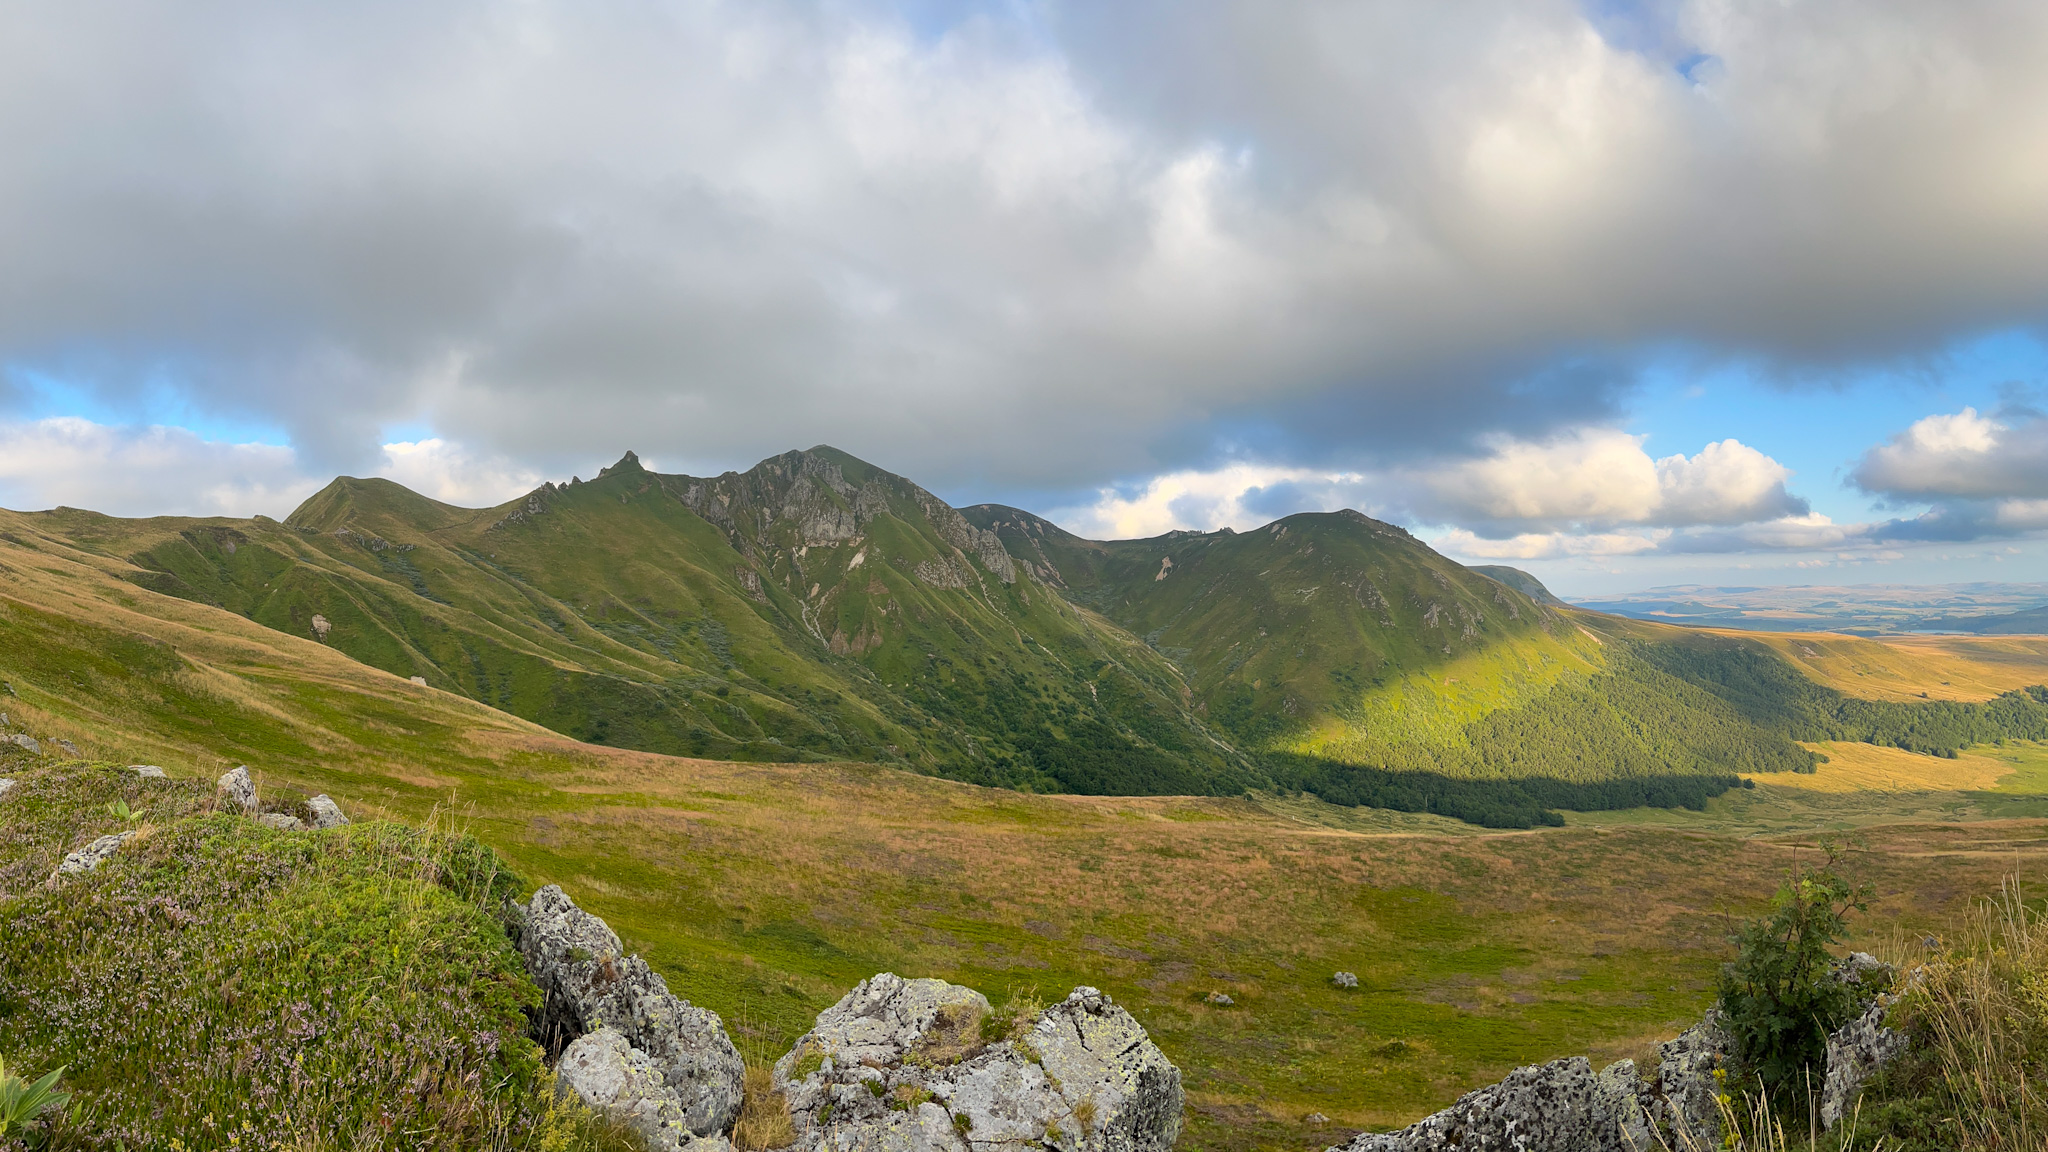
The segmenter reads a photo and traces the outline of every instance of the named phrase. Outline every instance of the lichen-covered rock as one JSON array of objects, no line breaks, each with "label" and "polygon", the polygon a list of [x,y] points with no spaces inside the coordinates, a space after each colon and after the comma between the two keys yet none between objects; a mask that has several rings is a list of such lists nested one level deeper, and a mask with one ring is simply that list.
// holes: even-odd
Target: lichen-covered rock
[{"label": "lichen-covered rock", "polygon": [[576,1039],[564,1050],[556,1067],[558,1092],[574,1092],[582,1102],[637,1132],[654,1152],[675,1152],[693,1137],[684,1106],[656,1063],[616,1028],[604,1027]]},{"label": "lichen-covered rock", "polygon": [[230,802],[251,813],[255,812],[259,806],[255,785],[246,766],[240,766],[222,775],[217,782],[217,788]]},{"label": "lichen-covered rock", "polygon": [[1910,1046],[1905,1033],[1886,1027],[1884,1019],[1892,998],[1881,996],[1864,1013],[1835,1031],[1827,1040],[1826,1073],[1821,1104],[1821,1123],[1830,1130],[1848,1114],[1865,1081]]},{"label": "lichen-covered rock", "polygon": [[1067,1152],[1166,1152],[1180,1134],[1183,1095],[1180,1075],[1128,1013],[1099,991],[1084,986],[1038,1015],[1018,1036],[982,1034],[990,1006],[978,992],[936,980],[907,980],[886,972],[863,982],[818,1018],[817,1023],[775,1067],[773,1081],[789,1102],[798,1149],[843,1152],[980,1152],[1003,1146],[1058,1149]]},{"label": "lichen-covered rock", "polygon": [[1733,1051],[1733,1040],[1721,1025],[1718,1009],[1709,1009],[1700,1023],[1659,1047],[1659,1071],[1653,1087],[1658,1123],[1670,1129],[1675,1140],[1690,1140],[1702,1147],[1719,1147],[1720,1117],[1716,1099],[1721,1087],[1714,1077],[1715,1071],[1725,1067]]},{"label": "lichen-covered rock", "polygon": [[1654,1130],[1649,1111],[1651,1102],[1648,1091],[1633,1060],[1621,1060],[1603,1069],[1596,1078],[1593,1095],[1591,1148],[1600,1152],[1647,1152],[1655,1146]]},{"label": "lichen-covered rock", "polygon": [[56,869],[56,876],[67,876],[91,871],[113,855],[120,846],[135,835],[133,830],[99,837],[86,847],[67,854]]},{"label": "lichen-covered rock", "polygon": [[163,778],[167,775],[162,767],[153,765],[130,765],[129,769],[142,778]]},{"label": "lichen-covered rock", "polygon": [[337,803],[324,793],[313,797],[307,803],[314,817],[313,824],[316,829],[329,829],[346,825],[350,822]]},{"label": "lichen-covered rock", "polygon": [[32,753],[40,754],[42,750],[39,742],[32,737],[25,733],[15,733],[0,738],[11,742]]},{"label": "lichen-covered rock", "polygon": [[259,823],[279,831],[299,831],[305,829],[305,824],[297,817],[287,813],[270,812],[263,813],[256,817]]},{"label": "lichen-covered rock", "polygon": [[621,942],[604,921],[578,908],[558,886],[549,885],[536,892],[526,909],[519,944],[529,970],[544,996],[540,1036],[549,1049],[567,1048],[584,1035],[610,1026],[659,1071],[680,1106],[686,1129],[706,1137],[728,1131],[738,1116],[743,1094],[744,1065],[717,1015],[671,995],[663,979],[638,956],[624,956]]},{"label": "lichen-covered rock", "polygon": [[1518,1068],[1498,1083],[1467,1094],[1450,1107],[1397,1132],[1381,1134],[1363,1133],[1343,1147],[1344,1152],[1441,1152],[1502,1149],[1517,1152],[1582,1152],[1616,1146],[1597,1142],[1594,1133],[1595,1075],[1585,1057],[1571,1057],[1543,1065]]}]

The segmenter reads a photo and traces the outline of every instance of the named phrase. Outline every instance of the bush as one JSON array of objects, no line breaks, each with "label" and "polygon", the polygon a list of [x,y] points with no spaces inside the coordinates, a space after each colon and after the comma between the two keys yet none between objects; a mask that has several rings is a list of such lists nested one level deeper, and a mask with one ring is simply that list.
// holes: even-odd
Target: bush
[{"label": "bush", "polygon": [[1866,993],[1859,984],[1834,979],[1832,949],[1845,938],[1848,912],[1866,910],[1870,890],[1851,885],[1837,870],[1837,854],[1830,845],[1825,866],[1802,875],[1795,870],[1774,896],[1770,914],[1745,922],[1733,936],[1738,956],[1720,973],[1720,1006],[1742,1070],[1758,1082],[1767,1098],[1781,1108],[1796,1103],[1803,1110],[1809,1082],[1816,1088],[1825,1080],[1826,1037],[1861,1011]]}]

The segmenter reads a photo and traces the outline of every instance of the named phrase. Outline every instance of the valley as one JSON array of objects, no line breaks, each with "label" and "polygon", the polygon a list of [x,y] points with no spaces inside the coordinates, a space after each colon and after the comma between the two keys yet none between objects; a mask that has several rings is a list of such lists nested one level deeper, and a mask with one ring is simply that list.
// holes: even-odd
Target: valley
[{"label": "valley", "polygon": [[[116,764],[143,760],[200,780],[247,762],[269,792],[332,793],[362,815],[454,823],[498,850],[532,883],[558,883],[613,924],[685,997],[718,1010],[753,1057],[773,1057],[855,981],[880,970],[945,977],[990,995],[1097,984],[1128,1007],[1188,1077],[1187,1149],[1324,1148],[1352,1129],[1403,1124],[1517,1065],[1574,1052],[1633,1057],[1695,1018],[1710,998],[1730,918],[1755,912],[1787,867],[1836,835],[1880,895],[1869,922],[1931,928],[2040,853],[2048,827],[2048,743],[2014,736],[1978,741],[1983,702],[2048,673],[2027,642],[1886,646],[1867,640],[1696,633],[1549,606],[1354,520],[1293,517],[1267,539],[1175,541],[1165,581],[1158,542],[1035,545],[1015,518],[966,509],[965,526],[1001,540],[1017,580],[1001,582],[1001,559],[872,518],[838,544],[810,543],[840,529],[771,518],[767,535],[709,530],[667,480],[616,467],[511,526],[567,536],[535,544],[472,514],[368,482],[343,484],[287,522],[114,521],[84,513],[0,514],[0,710],[13,730]],[[1666,775],[1748,780],[1671,806],[1564,809],[1560,828],[1490,829],[1435,812],[1333,803],[1301,785],[1429,775],[1343,760],[1360,748],[1424,748],[1437,780],[1480,790],[1563,786],[1489,751],[1554,733],[1531,703],[1569,701],[1568,726],[1636,713],[1688,701],[1666,747],[1697,741],[1721,760],[1658,762]],[[1018,741],[997,755],[992,717],[1074,724],[1089,717],[1160,764],[1146,795],[1048,795],[993,784],[1055,788],[1086,764],[1039,761]],[[1327,552],[1379,577],[1372,597],[1318,577]],[[1848,696],[1859,669],[1891,695]],[[1346,592],[1331,614],[1303,586]],[[1867,741],[1923,740],[1938,756]],[[694,723],[714,756],[686,755]],[[1266,585],[1232,584],[1292,564]],[[1232,586],[1243,608],[1211,607]]]}]

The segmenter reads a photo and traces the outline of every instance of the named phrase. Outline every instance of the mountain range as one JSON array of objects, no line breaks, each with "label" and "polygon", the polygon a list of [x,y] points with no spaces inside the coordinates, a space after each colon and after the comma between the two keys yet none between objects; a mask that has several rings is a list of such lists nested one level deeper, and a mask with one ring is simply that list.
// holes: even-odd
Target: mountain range
[{"label": "mountain range", "polygon": [[1811,770],[1815,757],[1795,741],[1846,736],[1949,751],[1987,732],[2048,730],[2048,695],[1987,704],[1878,704],[1842,697],[1763,644],[1572,609],[1518,569],[1461,567],[1400,528],[1351,511],[1294,514],[1261,528],[1105,542],[1082,539],[1027,511],[995,504],[955,509],[909,480],[822,445],[713,477],[656,474],[630,453],[592,479],[547,484],[494,509],[454,508],[384,480],[339,478],[280,522],[262,517],[120,519],[72,509],[9,515],[1,539],[32,549],[39,539],[115,561],[132,585],[225,610],[591,743],[736,761],[865,760],[1011,789],[1116,794],[1229,794],[1271,788],[1516,826],[1548,818],[1548,809],[1699,803],[1749,773]]}]

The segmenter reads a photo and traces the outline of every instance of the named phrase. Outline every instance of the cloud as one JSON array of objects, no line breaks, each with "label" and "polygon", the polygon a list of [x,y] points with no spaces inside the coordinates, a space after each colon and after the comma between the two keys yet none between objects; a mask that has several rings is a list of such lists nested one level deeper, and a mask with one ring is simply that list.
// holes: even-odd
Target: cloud
[{"label": "cloud", "polygon": [[[534,0],[303,5],[0,0],[0,135],[11,143],[0,177],[0,361],[73,380],[115,406],[171,380],[196,410],[284,428],[307,469],[373,470],[388,426],[422,424],[487,456],[555,470],[631,447],[696,472],[746,463],[791,446],[827,440],[936,485],[1086,492],[1124,476],[1212,470],[1251,440],[1267,459],[1329,475],[1421,468],[1611,423],[1646,348],[1820,368],[1926,351],[1966,333],[2048,315],[2048,8],[2025,2],[1658,3],[1630,16],[1560,0],[1344,6],[1286,0],[963,7],[952,26],[916,24],[884,5]],[[1508,480],[1468,474],[1432,498],[1500,508],[1498,522],[1723,523],[1782,501],[1754,460],[1708,456],[1700,485],[1629,458],[1625,445],[1584,443],[1611,456],[1619,490],[1516,491]],[[1530,453],[1567,483],[1593,475]]]},{"label": "cloud", "polygon": [[1864,454],[1852,473],[1852,482],[1865,491],[1899,501],[1975,500],[2020,501],[2048,497],[2048,418],[2036,416],[2011,425],[1966,407],[1958,413],[1929,415]]},{"label": "cloud", "polygon": [[1519,535],[1529,527],[1568,524],[1593,528],[1621,525],[1683,526],[1741,524],[1807,512],[1806,504],[1785,490],[1791,471],[1764,454],[1733,439],[1710,444],[1692,457],[1677,454],[1654,460],[1641,449],[1644,438],[1611,429],[1581,429],[1540,442],[1501,442],[1490,455],[1469,462],[1409,472],[1402,479],[1421,491],[1411,500],[1417,514],[1432,522],[1495,525]]},{"label": "cloud", "polygon": [[[0,422],[0,506],[25,510],[52,507],[61,502],[113,515],[284,516],[329,481],[309,475],[291,446],[209,441],[181,428],[123,428],[66,416],[26,422]],[[430,497],[461,506],[492,506],[536,486],[538,477],[502,460],[479,456],[451,443],[432,438],[421,442],[383,444],[373,475],[386,476]]]},{"label": "cloud", "polygon": [[1655,549],[1677,529],[1795,522],[1808,516],[1807,505],[1784,489],[1790,471],[1762,453],[1731,439],[1708,445],[1691,457],[1679,453],[1655,460],[1641,449],[1644,438],[1611,429],[1587,427],[1541,441],[1499,440],[1477,458],[1362,472],[1341,472],[1239,463],[1212,470],[1176,470],[1129,489],[1103,488],[1093,502],[1060,511],[1054,517],[1082,535],[1123,538],[1155,535],[1177,529],[1250,528],[1294,511],[1352,506],[1384,518],[1456,527],[1448,539],[1469,555],[1618,554]]}]

